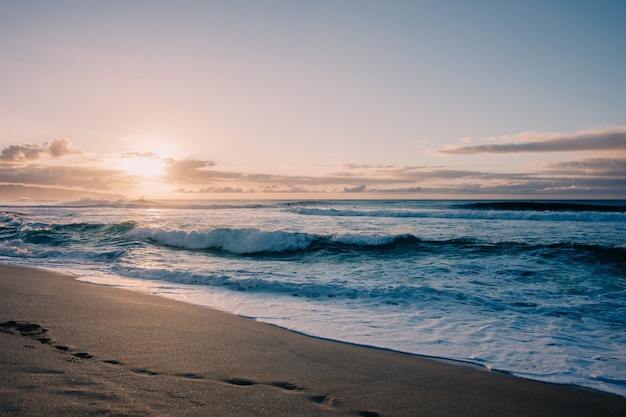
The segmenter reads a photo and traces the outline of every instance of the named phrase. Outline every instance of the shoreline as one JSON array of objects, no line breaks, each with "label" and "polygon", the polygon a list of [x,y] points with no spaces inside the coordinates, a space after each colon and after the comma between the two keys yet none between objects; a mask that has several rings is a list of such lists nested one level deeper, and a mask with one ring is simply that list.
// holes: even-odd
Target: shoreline
[{"label": "shoreline", "polygon": [[106,280],[94,279],[88,276],[55,270],[50,268],[48,271],[74,276],[78,281],[90,284],[107,286],[159,296],[199,306],[221,311],[268,325],[272,325],[285,330],[305,336],[333,342],[374,349],[378,349],[430,359],[450,362],[454,364],[473,366],[486,370],[505,374],[524,379],[559,385],[576,387],[615,395],[626,398],[626,394],[606,387],[602,389],[592,385],[566,381],[561,381],[548,378],[544,379],[535,375],[518,373],[514,370],[496,367],[466,358],[439,355],[417,352],[394,347],[373,344],[365,342],[353,341],[348,338],[341,338],[330,336],[326,336],[284,325],[265,320],[254,315],[240,314],[228,309],[224,304],[219,303],[203,302],[203,298],[190,299],[184,295],[172,296],[170,292],[159,293],[157,289],[159,285],[185,285],[162,280],[151,281],[155,288],[151,288],[133,284],[138,282],[145,285],[145,281],[139,278],[117,277],[122,280],[112,284]]},{"label": "shoreline", "polygon": [[459,416],[500,415],[504,416],[577,415],[617,416],[626,414],[626,398],[587,388],[528,380],[468,362],[419,355],[314,337],[232,314],[167,298],[124,289],[90,284],[48,270],[0,265],[0,351],[5,352],[0,359],[0,415],[211,415],[266,416],[286,415],[405,416],[418,415]]}]

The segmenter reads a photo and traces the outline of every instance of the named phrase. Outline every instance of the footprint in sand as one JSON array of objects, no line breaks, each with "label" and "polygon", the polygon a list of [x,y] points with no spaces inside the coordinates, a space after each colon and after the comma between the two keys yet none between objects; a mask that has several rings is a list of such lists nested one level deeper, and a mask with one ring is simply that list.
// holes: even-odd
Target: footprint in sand
[{"label": "footprint in sand", "polygon": [[179,373],[181,374],[177,374],[176,376],[188,379],[204,379],[204,377],[203,376],[192,373]]},{"label": "footprint in sand", "polygon": [[245,379],[239,378],[233,378],[229,379],[222,380],[224,381],[223,382],[233,385],[242,386],[247,386],[256,385],[257,383],[253,381]]},{"label": "footprint in sand", "polygon": [[39,340],[43,343],[47,343],[50,339],[42,336],[49,331],[40,325],[35,323],[25,322],[19,322],[11,320],[0,324],[0,331],[8,333],[19,333],[21,336],[33,338]]},{"label": "footprint in sand", "polygon": [[362,417],[380,417],[380,414],[375,412],[369,411],[361,411],[357,414]]},{"label": "footprint in sand", "polygon": [[[290,391],[305,391],[306,389],[297,385],[287,382],[281,381],[273,382],[266,384],[260,383],[244,378],[232,378],[221,380],[224,382],[233,385],[242,386],[263,385],[267,385]],[[320,395],[309,396],[309,400],[317,404],[327,407],[336,407],[340,406],[340,402],[338,398],[332,396]],[[360,411],[358,416],[365,417],[381,417],[378,413],[367,411]]]},{"label": "footprint in sand", "polygon": [[133,372],[137,374],[150,376],[154,376],[158,375],[158,373],[147,369],[141,368],[133,368],[132,371]]},{"label": "footprint in sand", "polygon": [[113,360],[104,360],[101,362],[108,364],[121,366],[124,365],[121,361]]},{"label": "footprint in sand", "polygon": [[303,388],[288,382],[271,382],[273,383],[269,383],[269,385],[290,391],[302,391],[305,389]]},{"label": "footprint in sand", "polygon": [[309,398],[312,402],[328,407],[335,407],[339,406],[339,401],[336,397],[321,395],[317,395],[319,396],[310,396]]},{"label": "footprint in sand", "polygon": [[242,378],[232,378],[221,380],[224,382],[233,385],[241,386],[262,385],[267,385],[279,388],[284,390],[291,391],[302,391],[306,389],[296,385],[288,382],[281,381],[266,383],[260,383],[250,380]]},{"label": "footprint in sand", "polygon": [[[0,330],[9,333],[19,333],[20,336],[37,340],[43,344],[47,344],[58,350],[66,352],[72,351],[69,347],[61,345],[54,345],[52,339],[44,336],[43,335],[49,331],[37,323],[21,322],[11,320],[0,324]],[[83,359],[89,359],[94,357],[90,353],[84,352],[77,352],[72,354],[75,357]]]}]

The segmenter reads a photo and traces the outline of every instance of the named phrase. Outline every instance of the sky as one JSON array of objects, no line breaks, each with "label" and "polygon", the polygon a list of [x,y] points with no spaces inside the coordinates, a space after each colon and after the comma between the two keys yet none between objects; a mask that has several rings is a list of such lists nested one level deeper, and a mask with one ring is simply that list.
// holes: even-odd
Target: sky
[{"label": "sky", "polygon": [[99,0],[0,0],[0,198],[35,198],[64,190],[75,196],[138,199],[297,198],[626,198],[626,0],[589,0],[513,1],[233,0],[223,1]]}]

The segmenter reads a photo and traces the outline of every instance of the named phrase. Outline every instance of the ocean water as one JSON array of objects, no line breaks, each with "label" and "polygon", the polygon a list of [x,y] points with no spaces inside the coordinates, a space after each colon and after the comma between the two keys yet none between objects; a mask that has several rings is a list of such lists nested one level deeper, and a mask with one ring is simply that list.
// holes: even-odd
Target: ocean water
[{"label": "ocean water", "polygon": [[158,294],[220,309],[315,336],[418,354],[467,361],[532,379],[579,385],[626,396],[626,201],[253,201],[104,203],[90,200],[58,205],[0,207],[0,263],[41,267],[74,274],[78,279]]}]

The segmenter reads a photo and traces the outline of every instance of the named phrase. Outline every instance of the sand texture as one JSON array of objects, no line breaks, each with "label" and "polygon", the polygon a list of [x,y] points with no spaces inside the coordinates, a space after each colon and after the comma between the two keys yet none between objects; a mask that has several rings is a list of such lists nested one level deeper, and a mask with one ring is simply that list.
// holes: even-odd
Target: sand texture
[{"label": "sand texture", "polygon": [[152,295],[78,282],[71,278],[41,270],[0,265],[0,416],[397,416],[626,416],[626,398],[579,388],[530,381],[473,366],[312,338],[229,314]]}]

